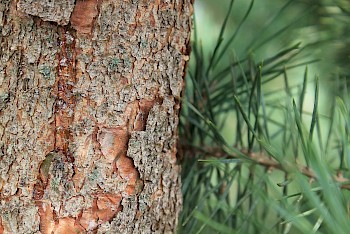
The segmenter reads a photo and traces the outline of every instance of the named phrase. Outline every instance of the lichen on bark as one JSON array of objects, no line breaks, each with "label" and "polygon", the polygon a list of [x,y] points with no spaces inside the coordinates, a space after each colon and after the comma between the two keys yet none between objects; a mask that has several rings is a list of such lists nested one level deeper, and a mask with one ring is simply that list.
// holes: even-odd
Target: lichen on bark
[{"label": "lichen on bark", "polygon": [[[0,233],[86,233],[92,231],[99,233],[162,233],[175,231],[181,202],[179,167],[176,163],[176,150],[178,115],[185,67],[188,57],[191,5],[190,0],[148,1],[77,0],[72,9],[70,1],[49,1],[5,0],[0,3],[0,26],[1,31],[0,68]],[[60,6],[65,12],[60,16],[54,15],[50,18],[43,9],[55,9]],[[33,9],[23,8],[28,3]]]},{"label": "lichen on bark", "polygon": [[75,0],[18,0],[18,9],[23,12],[30,15],[39,17],[45,21],[50,21],[55,22],[61,25],[68,25],[71,14],[75,5]]}]

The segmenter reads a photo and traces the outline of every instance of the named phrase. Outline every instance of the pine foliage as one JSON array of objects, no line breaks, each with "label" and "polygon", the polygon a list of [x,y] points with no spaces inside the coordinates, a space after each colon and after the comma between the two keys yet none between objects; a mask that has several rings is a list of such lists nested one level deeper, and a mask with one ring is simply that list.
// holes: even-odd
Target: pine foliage
[{"label": "pine foliage", "polygon": [[[204,53],[201,44],[201,35],[196,34],[196,20],[194,23],[191,62],[186,79],[186,88],[183,100],[180,122],[180,134],[179,155],[182,163],[183,207],[178,230],[181,233],[350,233],[350,103],[347,96],[346,68],[338,62],[341,72],[325,74],[319,77],[309,72],[309,64],[318,64],[319,59],[314,59],[310,54],[316,47],[331,46],[330,42],[348,37],[345,31],[350,20],[350,4],[346,1],[310,1],[288,1],[277,11],[271,17],[250,41],[240,39],[240,51],[236,51],[240,34],[249,18],[253,16],[254,0],[250,1],[240,22],[236,22],[234,31],[227,34],[228,27],[232,27],[231,16],[235,10],[235,1],[231,0],[216,43],[211,50],[210,56]],[[305,29],[297,23],[298,19],[288,22],[284,27],[270,30],[274,22],[278,21],[296,2],[305,7],[304,15],[314,16],[311,23],[318,32],[337,29],[339,33],[331,33],[316,40],[299,43],[288,39],[295,29]],[[265,54],[263,59],[255,57],[255,52],[273,42],[277,38],[287,38],[284,45],[276,52]],[[338,9],[337,13],[343,22],[335,21],[333,26],[320,24],[323,18],[335,17],[325,14],[331,7]],[[323,80],[331,82],[338,92],[327,92],[320,88]],[[296,78],[293,74],[295,69],[303,70],[302,76]],[[348,41],[344,40],[342,46],[346,45]],[[269,30],[268,36],[263,34]]]}]

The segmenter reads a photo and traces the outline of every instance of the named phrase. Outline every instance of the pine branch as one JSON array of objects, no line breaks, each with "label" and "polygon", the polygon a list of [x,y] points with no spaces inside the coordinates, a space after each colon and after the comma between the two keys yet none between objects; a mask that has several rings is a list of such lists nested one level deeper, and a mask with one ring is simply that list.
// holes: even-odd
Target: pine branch
[{"label": "pine branch", "polygon": [[[261,166],[265,167],[270,170],[275,169],[282,171],[286,173],[293,173],[293,170],[297,169],[297,171],[310,179],[317,180],[317,176],[313,170],[310,167],[301,165],[296,162],[293,165],[290,161],[285,161],[281,163],[261,152],[255,153],[257,152],[250,152],[247,150],[241,150],[241,153],[248,157],[252,162]],[[223,158],[233,158],[237,159],[242,157],[235,154],[229,154],[223,150],[219,147],[209,147],[199,148],[192,146],[186,146],[188,147],[183,146],[183,152],[189,152],[193,155],[197,153],[201,153],[208,157]],[[342,189],[350,190],[350,180],[342,176],[344,175],[340,172],[333,176],[333,180],[339,184]]]}]

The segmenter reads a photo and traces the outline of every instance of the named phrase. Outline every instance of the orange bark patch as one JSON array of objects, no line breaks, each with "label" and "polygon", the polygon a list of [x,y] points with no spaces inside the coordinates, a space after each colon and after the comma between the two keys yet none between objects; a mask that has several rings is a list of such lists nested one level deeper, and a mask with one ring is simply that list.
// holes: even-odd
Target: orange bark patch
[{"label": "orange bark patch", "polygon": [[154,15],[157,10],[157,4],[156,6],[153,4],[151,4],[151,7],[152,11],[151,9],[149,18],[150,22],[150,25],[153,27],[155,27],[156,23]]},{"label": "orange bark patch", "polygon": [[144,131],[146,127],[147,120],[149,112],[153,106],[154,106],[157,101],[158,100],[147,100],[143,99],[139,101],[139,111],[136,117],[134,124],[134,130],[137,131]]},{"label": "orange bark patch", "polygon": [[4,228],[2,224],[2,220],[0,216],[0,234],[3,234],[4,232]]},{"label": "orange bark patch", "polygon": [[99,218],[102,222],[105,222],[110,220],[121,210],[120,203],[122,196],[119,194],[101,194],[103,195],[98,195],[97,203],[97,207],[98,209],[97,214]]},{"label": "orange bark patch", "polygon": [[86,233],[85,229],[80,225],[77,224],[74,218],[70,218],[66,217],[66,218],[59,219],[58,224],[57,223],[54,232],[56,234],[60,234],[77,233]]},{"label": "orange bark patch", "polygon": [[122,178],[128,181],[128,184],[126,190],[125,188],[125,192],[129,195],[133,195],[135,192],[135,188],[136,182],[138,178],[138,172],[135,167],[132,160],[124,155],[122,155],[116,162],[116,167],[121,178]]},{"label": "orange bark patch", "polygon": [[121,194],[116,194],[103,193],[99,194],[95,194],[96,198],[95,197],[94,203],[91,208],[84,210],[81,216],[78,220],[79,224],[87,230],[92,230],[96,228],[100,224],[109,221],[114,218],[117,213],[121,210],[120,202],[122,198]]},{"label": "orange bark patch", "polygon": [[100,145],[100,149],[107,162],[111,163],[115,162],[115,169],[116,171],[122,179],[128,182],[125,192],[126,194],[131,195],[135,193],[135,187],[139,174],[134,165],[132,159],[126,156],[127,154],[129,136],[128,131],[125,127],[120,127],[116,128],[103,128],[99,131],[97,139]]},{"label": "orange bark patch", "polygon": [[86,34],[91,33],[93,26],[94,19],[98,14],[98,0],[78,0],[75,6],[70,19],[70,22],[73,28],[77,30],[77,32]]},{"label": "orange bark patch", "polygon": [[[78,217],[65,217],[57,219],[53,210],[50,203],[41,202],[41,201],[36,202],[39,211],[40,219],[40,229],[41,233],[46,234],[57,234],[80,233],[85,233],[88,231],[96,229],[99,224],[112,220],[118,212],[122,210],[122,206],[120,204],[122,198],[121,194],[100,193],[98,194],[94,194],[95,198],[91,207],[82,211]],[[2,227],[0,221],[0,228]]]},{"label": "orange bark patch", "polygon": [[45,234],[46,233],[52,233],[54,229],[55,224],[53,216],[53,212],[52,208],[49,204],[42,202],[36,202],[37,207],[38,207],[40,219],[40,229],[41,233]]},{"label": "orange bark patch", "polygon": [[108,162],[112,163],[115,159],[115,158],[120,156],[121,154],[125,154],[127,150],[128,139],[129,139],[128,133],[126,129],[121,127],[119,128],[102,128],[98,134],[98,143],[99,141],[101,151],[104,157],[106,158]]},{"label": "orange bark patch", "polygon": [[86,175],[85,176],[84,171],[82,171],[76,170],[74,175],[72,179],[74,184],[75,189],[78,191],[82,188],[84,180]]},{"label": "orange bark patch", "polygon": [[137,114],[139,107],[139,102],[140,101],[136,100],[130,103],[129,102],[125,110],[125,116],[127,116],[127,128],[128,132],[130,132],[134,130],[134,121],[137,115]]},{"label": "orange bark patch", "polygon": [[90,208],[88,209],[83,211],[83,213],[80,219],[79,220],[80,225],[81,225],[87,230],[91,230],[95,229],[98,225],[98,217],[96,211],[95,213],[95,209]]}]

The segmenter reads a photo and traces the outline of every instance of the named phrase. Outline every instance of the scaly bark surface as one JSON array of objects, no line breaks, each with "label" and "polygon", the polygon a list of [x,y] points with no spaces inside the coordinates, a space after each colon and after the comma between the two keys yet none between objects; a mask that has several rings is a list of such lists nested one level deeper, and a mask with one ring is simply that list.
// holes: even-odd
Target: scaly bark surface
[{"label": "scaly bark surface", "polygon": [[0,5],[0,225],[0,233],[166,233],[175,231],[182,201],[179,168],[176,161],[177,126],[184,72],[189,53],[188,48],[192,5],[191,0],[54,0],[49,1],[29,0],[1,0]]}]

